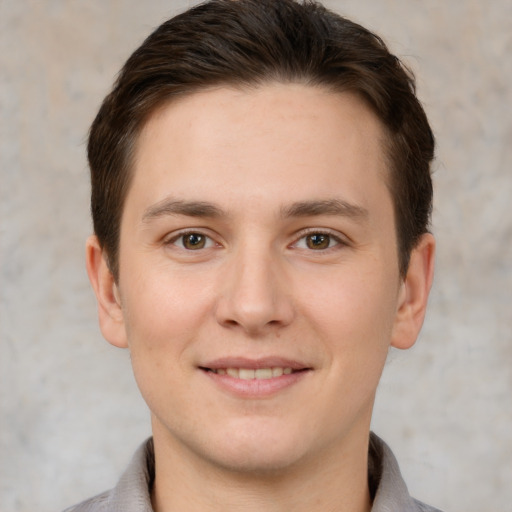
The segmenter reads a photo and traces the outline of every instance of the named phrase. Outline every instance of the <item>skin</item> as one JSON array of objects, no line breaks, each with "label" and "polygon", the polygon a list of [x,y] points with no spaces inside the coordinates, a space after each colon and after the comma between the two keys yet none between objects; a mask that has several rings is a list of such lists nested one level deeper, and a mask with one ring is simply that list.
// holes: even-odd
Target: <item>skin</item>
[{"label": "skin", "polygon": [[[434,240],[430,234],[424,235],[412,253],[407,276],[400,278],[392,199],[386,184],[388,176],[383,147],[384,130],[378,120],[359,98],[299,84],[270,84],[252,89],[219,88],[196,93],[164,106],[149,119],[138,140],[133,181],[127,197],[121,222],[119,283],[115,283],[95,236],[87,244],[87,268],[98,299],[100,326],[105,337],[112,345],[129,348],[136,380],[151,411],[156,455],[156,478],[152,497],[155,510],[263,510],[367,510],[371,507],[366,476],[369,427],[375,393],[389,347],[408,348],[414,343],[422,324],[433,274]],[[268,394],[241,395],[222,385],[201,368],[220,358],[240,358],[253,362],[265,357],[284,358],[306,368],[293,383]]]}]

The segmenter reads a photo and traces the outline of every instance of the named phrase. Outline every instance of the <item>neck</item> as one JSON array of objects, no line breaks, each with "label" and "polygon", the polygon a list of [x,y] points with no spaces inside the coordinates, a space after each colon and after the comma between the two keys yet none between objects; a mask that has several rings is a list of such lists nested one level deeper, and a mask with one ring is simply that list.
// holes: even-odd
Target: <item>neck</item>
[{"label": "neck", "polygon": [[155,478],[152,494],[152,501],[155,512],[211,512],[231,510],[278,512],[293,510],[297,512],[315,511],[328,512],[370,512],[371,503],[368,485],[368,433],[347,440],[344,447],[326,449],[326,453],[317,455],[314,460],[303,460],[283,469],[260,472],[243,472],[206,462],[195,454],[177,443],[170,441],[166,433],[154,428],[155,458]]}]

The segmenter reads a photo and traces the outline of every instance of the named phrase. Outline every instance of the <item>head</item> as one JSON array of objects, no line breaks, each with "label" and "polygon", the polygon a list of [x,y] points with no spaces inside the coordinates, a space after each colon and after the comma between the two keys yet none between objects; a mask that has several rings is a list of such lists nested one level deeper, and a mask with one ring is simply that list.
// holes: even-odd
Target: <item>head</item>
[{"label": "head", "polygon": [[379,37],[362,27],[312,2],[298,3],[292,0],[214,0],[200,5],[164,23],[148,37],[126,62],[111,93],[106,97],[91,128],[88,147],[92,186],[91,206],[95,233],[104,251],[115,280],[119,278],[119,233],[125,199],[132,181],[134,158],[138,137],[149,118],[161,106],[178,98],[217,86],[254,87],[270,83],[296,83],[322,87],[333,92],[350,92],[361,98],[378,118],[385,129],[384,149],[389,171],[387,184],[393,200],[398,246],[400,275],[405,276],[411,251],[428,228],[432,204],[431,162],[434,154],[434,139],[423,109],[415,95],[415,83],[411,73],[387,48]]},{"label": "head", "polygon": [[112,93],[107,97],[93,125],[89,145],[93,187],[92,205],[96,235],[88,242],[88,270],[98,298],[102,333],[113,345],[129,348],[136,381],[151,410],[157,459],[163,445],[195,463],[252,474],[301,467],[318,468],[348,460],[358,451],[359,475],[366,479],[365,455],[374,396],[389,347],[407,348],[414,343],[422,323],[432,277],[433,239],[427,232],[431,195],[429,168],[434,142],[422,108],[415,97],[412,78],[374,34],[313,4],[280,0],[219,0],[201,5],[161,25],[128,60]]}]

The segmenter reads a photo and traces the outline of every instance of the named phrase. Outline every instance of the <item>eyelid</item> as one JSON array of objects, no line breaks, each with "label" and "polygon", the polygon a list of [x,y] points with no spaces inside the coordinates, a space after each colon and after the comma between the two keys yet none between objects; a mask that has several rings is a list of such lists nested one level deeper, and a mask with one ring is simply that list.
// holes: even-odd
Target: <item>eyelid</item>
[{"label": "eyelid", "polygon": [[322,250],[318,250],[318,252],[325,252],[338,246],[346,246],[350,245],[350,239],[338,231],[327,228],[316,228],[306,228],[296,233],[295,237],[295,241],[291,245],[291,247],[297,246],[298,242],[309,235],[318,234],[323,235],[327,235],[337,242],[335,246]]},{"label": "eyelid", "polygon": [[[351,242],[349,238],[338,231],[327,228],[318,228],[312,227],[301,230],[294,235],[294,240],[290,245],[290,247],[296,246],[298,242],[309,235],[316,234],[327,235],[337,242],[335,246],[348,246]],[[184,236],[191,234],[198,234],[205,237],[212,242],[214,246],[221,246],[222,244],[216,240],[209,230],[199,227],[194,227],[190,228],[186,228],[167,234],[162,240],[163,245],[174,245],[177,240]],[[335,247],[330,247],[326,249],[322,251],[324,252]]]},{"label": "eyelid", "polygon": [[[221,244],[215,240],[215,238],[211,235],[209,231],[204,228],[186,228],[170,233],[164,237],[162,243],[167,246],[174,245],[176,246],[175,242],[181,238],[187,235],[193,234],[197,234],[203,236],[213,243],[213,246],[220,246]],[[180,247],[181,249],[193,252],[195,251],[185,249],[184,247]],[[203,248],[202,250],[211,248],[211,246]],[[199,251],[202,249],[197,249]]]}]

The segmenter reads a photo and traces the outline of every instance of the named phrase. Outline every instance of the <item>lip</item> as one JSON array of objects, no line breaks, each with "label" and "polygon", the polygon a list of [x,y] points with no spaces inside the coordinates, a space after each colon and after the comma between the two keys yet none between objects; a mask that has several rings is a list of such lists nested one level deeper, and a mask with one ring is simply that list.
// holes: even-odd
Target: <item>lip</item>
[{"label": "lip", "polygon": [[224,368],[240,368],[257,369],[273,367],[289,367],[293,370],[300,370],[311,369],[311,366],[296,360],[280,357],[275,357],[272,356],[260,358],[232,357],[219,358],[200,365],[201,368],[216,370]]},{"label": "lip", "polygon": [[[293,386],[303,380],[312,371],[311,367],[299,361],[280,357],[268,357],[253,359],[242,357],[229,357],[212,360],[198,367],[203,373],[208,378],[223,391],[239,398],[250,399],[269,398]],[[245,380],[227,375],[222,375],[208,370],[214,370],[230,368],[258,369],[275,367],[292,368],[292,373],[266,379],[257,379]]]}]

